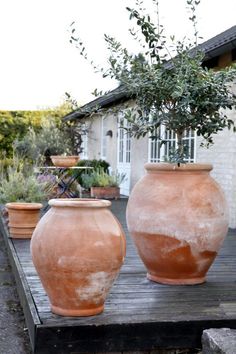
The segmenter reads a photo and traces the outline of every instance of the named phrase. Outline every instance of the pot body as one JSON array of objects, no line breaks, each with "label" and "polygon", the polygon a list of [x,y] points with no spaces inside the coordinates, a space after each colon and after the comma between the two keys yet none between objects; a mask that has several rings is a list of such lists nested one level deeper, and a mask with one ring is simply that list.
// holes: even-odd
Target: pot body
[{"label": "pot body", "polygon": [[97,198],[114,199],[119,199],[120,195],[120,188],[118,187],[91,187],[91,197],[93,198]]},{"label": "pot body", "polygon": [[76,155],[75,156],[71,156],[55,155],[54,156],[50,156],[50,157],[52,161],[54,166],[59,167],[63,167],[67,168],[68,167],[72,167],[76,165],[80,158],[80,157]]},{"label": "pot body", "polygon": [[140,256],[148,271],[147,276],[150,280],[167,284],[196,284],[204,282],[206,274],[216,255],[227,233],[228,227],[228,208],[222,190],[210,175],[211,165],[197,164],[191,164],[181,165],[160,163],[158,164],[145,164],[147,173],[135,186],[130,196],[127,208],[127,221],[129,230],[137,248]]},{"label": "pot body", "polygon": [[14,202],[10,203],[7,203],[6,206],[8,213],[9,218],[9,222],[8,227],[9,225],[10,236],[13,238],[20,238],[24,239],[31,238],[33,232],[39,220],[40,216],[40,209],[44,206],[40,203],[27,203]]},{"label": "pot body", "polygon": [[65,316],[88,316],[97,314],[103,311],[105,299],[119,271],[125,257],[125,237],[120,224],[108,208],[111,203],[105,200],[79,199],[54,199],[49,201],[51,208],[41,219],[33,235],[31,242],[31,251],[33,262],[51,303],[51,309],[54,313]]}]

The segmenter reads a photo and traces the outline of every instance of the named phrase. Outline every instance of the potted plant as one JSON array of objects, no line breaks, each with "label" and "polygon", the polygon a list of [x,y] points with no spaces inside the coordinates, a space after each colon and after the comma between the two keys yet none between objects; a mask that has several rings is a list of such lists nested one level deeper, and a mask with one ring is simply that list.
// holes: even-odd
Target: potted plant
[{"label": "potted plant", "polygon": [[[198,37],[196,11],[199,0],[187,0],[194,31],[194,41],[176,41],[174,36],[167,38],[163,27],[155,20],[159,19],[158,0],[153,0],[157,10],[154,20],[142,9],[142,2],[137,2],[138,8],[127,8],[131,20],[135,20],[138,29],[129,31],[141,44],[142,53],[138,55],[130,54],[117,40],[105,34],[105,38],[110,52],[108,71],[103,70],[104,76],[109,76],[118,80],[128,94],[135,99],[137,106],[127,112],[125,117],[129,122],[131,134],[137,138],[147,135],[165,144],[165,139],[161,134],[160,126],[165,126],[168,131],[173,131],[177,138],[177,145],[172,151],[168,163],[149,164],[145,166],[147,173],[135,186],[129,199],[127,210],[128,227],[148,272],[148,278],[161,283],[174,284],[195,284],[204,282],[206,273],[214,259],[227,232],[228,226],[228,215],[226,202],[221,189],[209,174],[213,166],[204,164],[186,164],[189,150],[184,138],[186,131],[193,131],[202,138],[202,145],[210,146],[213,142],[213,136],[225,128],[235,128],[234,122],[228,117],[226,111],[236,107],[236,98],[231,89],[231,84],[236,76],[235,64],[219,71],[208,69],[202,65],[204,56],[197,45]],[[70,40],[80,47],[82,56],[88,57],[80,38],[76,38],[74,29]]]},{"label": "potted plant", "polygon": [[22,164],[16,164],[13,166],[9,166],[1,179],[0,186],[0,203],[4,204],[8,213],[10,236],[13,238],[30,238],[39,219],[40,213],[40,209],[44,206],[40,203],[46,199],[46,194],[44,189],[45,185],[37,180],[36,176],[28,172],[26,174]]},{"label": "potted plant", "polygon": [[110,175],[107,173],[102,169],[98,169],[89,173],[86,173],[82,174],[81,178],[82,182],[82,186],[86,189],[90,189],[91,197],[93,198],[118,199],[120,196],[120,184],[124,181],[125,175],[116,173]]}]

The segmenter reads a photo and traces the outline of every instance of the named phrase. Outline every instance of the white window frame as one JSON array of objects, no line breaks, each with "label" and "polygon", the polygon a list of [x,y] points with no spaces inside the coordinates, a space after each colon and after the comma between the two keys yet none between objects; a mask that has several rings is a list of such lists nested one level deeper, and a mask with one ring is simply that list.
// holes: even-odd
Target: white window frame
[{"label": "white window frame", "polygon": [[[80,155],[81,159],[88,159],[88,133],[87,131],[86,133],[82,135],[82,141],[81,148],[83,149]],[[86,132],[86,124],[86,123],[84,123],[84,128]]]},{"label": "white window frame", "polygon": [[[168,157],[169,155],[169,150],[171,146],[177,146],[177,135],[173,136],[174,134],[173,132],[167,131],[165,126],[161,125],[159,129],[160,129],[160,135],[163,139],[167,141],[167,143],[161,145],[161,141],[159,139],[155,140],[150,139],[149,137],[148,158],[149,162],[154,162],[152,163],[160,162],[164,162],[164,157]],[[192,139],[194,143],[193,146],[193,157],[189,157],[186,161],[187,162],[192,163],[196,161],[196,132],[193,132],[191,136],[188,135],[188,136],[184,138],[185,142],[187,140],[191,141]],[[166,138],[166,134],[167,132],[168,136]]]},{"label": "white window frame", "polygon": [[118,140],[119,144],[118,149],[118,163],[126,164],[130,164],[131,162],[131,133],[128,131],[122,128],[122,127],[127,128],[131,125],[130,124],[128,121],[121,117],[119,117],[118,126],[119,124],[118,133]]}]

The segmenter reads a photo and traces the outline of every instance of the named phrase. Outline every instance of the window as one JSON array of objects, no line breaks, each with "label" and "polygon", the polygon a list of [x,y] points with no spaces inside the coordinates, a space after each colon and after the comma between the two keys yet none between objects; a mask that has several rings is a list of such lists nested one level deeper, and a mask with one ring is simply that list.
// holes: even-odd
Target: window
[{"label": "window", "polygon": [[[176,148],[177,144],[177,138],[174,132],[172,131],[168,131],[165,126],[162,126],[158,129],[160,129],[160,135],[164,141],[166,139],[166,143],[161,145],[161,141],[159,140],[155,140],[149,139],[149,161],[152,162],[159,162],[164,161],[164,158],[170,156],[170,152],[171,150]],[[195,160],[195,135],[194,131],[190,130],[189,130],[185,132],[184,137],[184,141],[186,146],[188,146],[189,152],[189,158],[185,160],[187,161],[185,162],[194,162]]]},{"label": "window", "polygon": [[119,127],[120,125],[119,132],[119,140],[118,138],[119,146],[119,163],[130,163],[131,161],[131,134],[127,130],[122,128],[122,127],[127,128],[129,128],[130,124],[127,120],[119,119]]}]

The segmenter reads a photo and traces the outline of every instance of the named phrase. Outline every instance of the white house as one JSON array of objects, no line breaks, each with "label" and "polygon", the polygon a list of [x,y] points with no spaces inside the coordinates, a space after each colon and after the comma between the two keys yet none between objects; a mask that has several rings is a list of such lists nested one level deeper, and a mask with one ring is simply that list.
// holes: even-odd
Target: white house
[{"label": "white house", "polygon": [[[78,110],[67,115],[64,120],[76,120],[87,125],[88,129],[87,135],[84,139],[84,150],[82,158],[95,159],[104,159],[109,162],[113,170],[117,170],[126,174],[126,179],[121,188],[121,193],[128,196],[134,185],[145,173],[144,166],[146,162],[156,162],[161,161],[164,155],[168,156],[169,148],[175,143],[176,139],[172,132],[162,131],[168,141],[167,144],[160,146],[159,141],[155,142],[147,137],[138,140],[130,137],[124,130],[119,128],[122,122],[124,126],[128,123],[123,120],[123,112],[129,106],[135,104],[133,100],[129,99],[122,87],[118,87],[107,94],[92,101],[82,107]],[[190,162],[196,162],[209,163],[213,164],[214,168],[212,175],[219,183],[222,187],[224,191],[230,207],[230,228],[236,228],[236,134],[226,129],[214,137],[215,144],[209,149],[200,147],[201,139],[193,134],[188,134],[186,137],[189,143],[191,153]],[[204,50],[205,56],[203,65],[209,68],[220,68],[229,65],[236,60],[236,26],[235,26],[199,45]],[[236,120],[236,111],[230,111],[229,114],[232,119]],[[90,111],[96,109],[96,113],[91,116]]]}]

